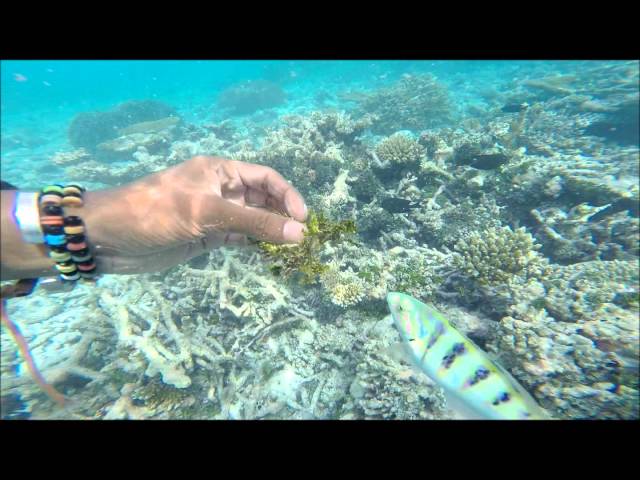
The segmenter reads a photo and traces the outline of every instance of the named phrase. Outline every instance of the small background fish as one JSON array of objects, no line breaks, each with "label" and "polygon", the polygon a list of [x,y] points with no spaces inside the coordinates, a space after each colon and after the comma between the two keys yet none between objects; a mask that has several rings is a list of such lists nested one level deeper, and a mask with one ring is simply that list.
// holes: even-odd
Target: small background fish
[{"label": "small background fish", "polygon": [[413,209],[419,207],[419,203],[417,202],[395,197],[386,197],[380,201],[381,207],[390,213],[404,213],[408,212]]}]

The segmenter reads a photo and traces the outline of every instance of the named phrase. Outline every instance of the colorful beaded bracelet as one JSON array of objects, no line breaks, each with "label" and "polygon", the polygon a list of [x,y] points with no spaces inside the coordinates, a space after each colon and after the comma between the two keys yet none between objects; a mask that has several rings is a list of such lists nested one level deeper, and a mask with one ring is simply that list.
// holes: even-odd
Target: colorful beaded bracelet
[{"label": "colorful beaded bracelet", "polygon": [[85,190],[81,185],[73,184],[64,186],[56,184],[43,187],[39,199],[41,214],[40,221],[44,235],[45,242],[49,248],[49,256],[54,261],[60,277],[63,281],[76,281],[80,278],[91,279],[96,278],[96,265],[87,245],[84,224],[79,216],[65,216],[62,207],[70,207],[81,206],[83,202],[82,196]]},{"label": "colorful beaded bracelet", "polygon": [[67,216],[65,220],[64,230],[67,238],[67,249],[71,255],[71,259],[79,271],[79,275],[83,278],[88,279],[93,279],[96,275],[96,265],[87,243],[85,235],[85,230],[83,222],[81,218],[77,216]]}]

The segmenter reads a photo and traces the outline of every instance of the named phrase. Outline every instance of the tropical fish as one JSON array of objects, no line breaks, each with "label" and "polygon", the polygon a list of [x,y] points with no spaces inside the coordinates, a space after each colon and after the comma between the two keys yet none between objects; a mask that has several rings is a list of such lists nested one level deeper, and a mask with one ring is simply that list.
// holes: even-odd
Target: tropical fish
[{"label": "tropical fish", "polygon": [[411,209],[420,207],[417,202],[400,198],[394,197],[386,197],[380,201],[381,207],[390,213],[405,213],[410,211]]},{"label": "tropical fish", "polygon": [[529,104],[525,102],[526,103],[519,103],[521,104],[515,103],[507,104],[501,108],[501,111],[507,113],[517,113],[527,109],[529,106]]},{"label": "tropical fish", "polygon": [[488,355],[452,326],[446,318],[432,306],[425,304],[410,296],[399,292],[389,292],[386,298],[395,324],[401,336],[403,346],[410,360],[420,371],[428,376],[444,389],[450,407],[462,414],[465,418],[484,419],[544,419],[549,417],[546,413],[510,374],[491,360]]}]

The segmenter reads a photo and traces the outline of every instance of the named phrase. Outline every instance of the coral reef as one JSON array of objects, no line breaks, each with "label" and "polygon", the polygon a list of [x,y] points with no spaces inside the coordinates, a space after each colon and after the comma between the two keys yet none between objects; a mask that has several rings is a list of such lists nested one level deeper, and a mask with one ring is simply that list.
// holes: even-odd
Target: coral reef
[{"label": "coral reef", "polygon": [[606,216],[598,221],[592,221],[593,217],[611,205],[596,207],[583,203],[573,207],[567,212],[559,208],[551,207],[542,210],[534,209],[530,212],[540,225],[536,233],[544,246],[544,253],[551,259],[562,264],[581,262],[598,259],[606,260],[619,259],[630,259],[638,256],[638,247],[637,243],[639,222],[637,218],[630,217],[626,211]]},{"label": "coral reef", "polygon": [[[495,338],[490,344],[492,351],[499,352],[501,362],[532,391],[541,404],[557,418],[569,419],[574,418],[609,419],[638,418],[638,343],[637,310],[632,321],[626,314],[621,322],[610,308],[604,320],[594,320],[572,324],[557,322],[539,309],[535,315],[530,313],[522,320],[509,316],[500,321]],[[631,342],[631,350],[626,355],[615,345],[622,337]]]},{"label": "coral reef", "polygon": [[[8,314],[19,326],[29,345],[37,365],[46,381],[68,397],[72,397],[88,383],[102,380],[104,376],[100,371],[104,361],[100,358],[103,343],[111,341],[112,337],[103,316],[95,316],[93,310],[96,295],[85,287],[81,287],[64,298],[59,295],[51,296],[38,292],[15,303],[8,302]],[[2,394],[3,399],[12,395],[19,396],[27,409],[39,411],[45,416],[50,415],[55,408],[48,397],[38,388],[29,375],[25,364],[10,336],[3,329],[1,339]],[[2,409],[2,417],[11,416],[13,412]]]},{"label": "coral reef", "polygon": [[350,387],[350,392],[358,409],[362,411],[365,419],[440,419],[447,418],[444,398],[441,390],[426,377],[416,372],[410,367],[399,368],[398,363],[381,353],[379,342],[370,341],[363,346],[363,352],[367,360],[358,364],[356,376]]},{"label": "coral reef", "polygon": [[630,261],[590,261],[555,268],[545,279],[546,293],[544,300],[544,305],[547,310],[557,321],[573,322],[590,318],[601,305],[607,303],[615,303],[623,307],[628,306],[628,301],[637,302],[638,286],[639,277],[638,268],[638,260]]},{"label": "coral reef", "polygon": [[139,146],[131,156],[133,161],[118,165],[106,165],[96,160],[89,160],[77,165],[73,165],[65,169],[67,175],[70,179],[82,182],[92,182],[114,186],[123,184],[131,181],[153,172],[164,169],[173,164],[172,162],[161,155],[151,155],[144,146]]},{"label": "coral reef", "polygon": [[[44,376],[71,401],[59,410],[31,381],[9,336],[2,330],[2,418],[207,419],[432,419],[453,417],[438,386],[397,357],[393,344],[400,339],[387,316],[386,293],[399,290],[437,306],[459,330],[492,354],[556,418],[640,419],[639,376],[639,151],[637,143],[638,62],[568,62],[562,66],[543,63],[513,68],[502,78],[479,68],[477,77],[411,74],[377,68],[375,81],[291,85],[284,114],[281,86],[256,81],[234,86],[222,94],[212,120],[209,103],[192,112],[199,123],[184,123],[167,104],[135,101],[110,110],[77,115],[70,130],[71,148],[57,145],[42,156],[65,171],[67,179],[95,185],[118,185],[201,154],[216,155],[274,167],[302,193],[311,212],[306,240],[298,247],[263,244],[240,249],[218,249],[158,275],[106,276],[93,287],[80,286],[68,296],[32,296],[9,301],[9,312],[25,333]],[[35,132],[3,132],[3,146],[18,149],[38,140]],[[27,171],[24,177],[36,186],[40,182]],[[33,170],[45,174],[48,164]]]}]

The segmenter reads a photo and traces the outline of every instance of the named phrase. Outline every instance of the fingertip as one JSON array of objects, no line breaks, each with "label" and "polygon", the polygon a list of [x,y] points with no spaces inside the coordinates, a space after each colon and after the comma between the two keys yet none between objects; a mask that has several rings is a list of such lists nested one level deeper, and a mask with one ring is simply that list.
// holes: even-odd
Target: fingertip
[{"label": "fingertip", "polygon": [[304,225],[294,220],[289,220],[285,222],[283,229],[283,239],[285,243],[299,243],[303,241],[304,235]]},{"label": "fingertip", "polygon": [[302,197],[296,190],[293,188],[286,193],[284,201],[287,213],[295,219],[299,221],[305,221],[308,213],[306,205]]}]

